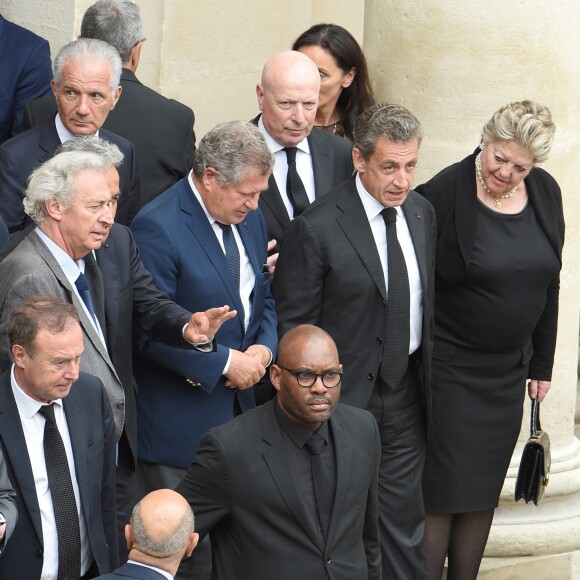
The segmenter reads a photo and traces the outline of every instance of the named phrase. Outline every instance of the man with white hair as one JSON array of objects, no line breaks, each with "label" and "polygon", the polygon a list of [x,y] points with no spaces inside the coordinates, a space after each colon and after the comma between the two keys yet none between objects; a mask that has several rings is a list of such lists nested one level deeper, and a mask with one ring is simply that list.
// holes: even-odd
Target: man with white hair
[{"label": "man with white hair", "polygon": [[116,50],[102,41],[90,39],[80,39],[64,46],[55,57],[52,87],[59,112],[42,124],[5,142],[0,148],[0,213],[12,235],[30,225],[32,220],[24,213],[22,202],[23,192],[32,170],[51,156],[59,145],[80,135],[96,135],[117,145],[123,154],[124,160],[119,169],[121,195],[116,218],[118,222],[128,225],[139,208],[141,193],[134,147],[128,140],[101,128],[109,113],[115,106],[121,94],[119,82],[122,65],[121,60]]},{"label": "man with white hair", "polygon": [[[129,0],[98,0],[86,10],[81,23],[81,38],[93,38],[104,41],[116,48],[120,55],[123,65],[120,81],[123,92],[122,97],[104,122],[104,128],[133,142],[138,157],[141,180],[142,205],[146,204],[187,174],[192,166],[195,147],[194,114],[190,108],[173,99],[169,99],[141,83],[136,75],[145,38],[139,6]],[[33,101],[26,106],[23,126],[29,128],[44,122],[56,112],[54,100],[49,97],[42,97]]]}]

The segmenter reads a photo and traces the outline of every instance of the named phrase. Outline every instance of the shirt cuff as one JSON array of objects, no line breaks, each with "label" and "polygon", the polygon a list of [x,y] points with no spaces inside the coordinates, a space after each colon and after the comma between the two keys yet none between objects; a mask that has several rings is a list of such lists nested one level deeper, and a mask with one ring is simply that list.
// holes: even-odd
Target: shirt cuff
[{"label": "shirt cuff", "polygon": [[229,368],[231,361],[232,353],[231,349],[228,349],[228,358],[221,374],[225,376],[229,369]]},{"label": "shirt cuff", "polygon": [[202,352],[213,352],[213,340],[201,343],[193,343],[189,341],[185,338],[185,330],[188,324],[187,322],[182,329],[182,335],[185,341],[193,346],[198,350]]}]

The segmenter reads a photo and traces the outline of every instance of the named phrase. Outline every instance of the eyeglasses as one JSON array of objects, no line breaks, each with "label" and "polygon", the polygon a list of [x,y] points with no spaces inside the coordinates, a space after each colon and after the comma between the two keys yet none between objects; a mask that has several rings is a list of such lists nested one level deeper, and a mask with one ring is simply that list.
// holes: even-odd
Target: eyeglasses
[{"label": "eyeglasses", "polygon": [[278,364],[277,366],[293,375],[301,387],[308,388],[312,387],[318,378],[320,377],[324,386],[327,388],[334,388],[338,386],[342,379],[343,371],[326,371],[322,373],[317,373],[310,371],[296,370],[285,367]]}]

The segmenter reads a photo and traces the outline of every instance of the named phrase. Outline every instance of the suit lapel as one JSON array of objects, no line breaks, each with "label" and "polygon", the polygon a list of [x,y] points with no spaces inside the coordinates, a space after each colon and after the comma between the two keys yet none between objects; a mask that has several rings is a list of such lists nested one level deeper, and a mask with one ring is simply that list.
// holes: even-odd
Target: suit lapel
[{"label": "suit lapel", "polygon": [[260,201],[268,208],[272,215],[279,223],[283,230],[289,224],[290,220],[289,214],[283,201],[275,179],[273,173],[269,176],[268,189],[261,194]]},{"label": "suit lapel", "polygon": [[340,190],[337,201],[337,206],[343,213],[336,219],[339,225],[354,248],[385,301],[387,300],[387,296],[383,269],[381,264],[376,245],[368,219],[357,192],[354,176]]},{"label": "suit lapel", "polygon": [[231,301],[238,313],[237,318],[243,330],[245,325],[242,316],[243,306],[241,302],[239,290],[235,287],[225,255],[209,222],[206,215],[190,187],[183,185],[178,191],[181,210],[191,216],[184,222],[195,238],[199,246],[205,253],[221,279],[230,297]]},{"label": "suit lapel", "polygon": [[262,429],[263,445],[263,456],[276,486],[282,497],[289,511],[296,519],[298,523],[304,530],[312,542],[322,550],[325,547],[320,544],[318,535],[312,523],[312,518],[307,513],[297,488],[291,468],[287,460],[280,428],[274,414],[275,400],[268,402],[269,407],[267,412],[263,415]]},{"label": "suit lapel", "polygon": [[413,195],[419,195],[412,191],[403,204],[402,207],[410,234],[413,242],[420,275],[421,284],[424,294],[427,290],[427,269],[426,258],[424,249],[426,245],[424,216],[422,210],[415,205]]},{"label": "suit lapel", "polygon": [[77,389],[82,389],[82,384],[75,384],[72,388],[68,396],[63,400],[63,404],[72,448],[75,466],[75,473],[79,489],[82,512],[87,526],[90,526],[89,517],[89,507],[88,503],[89,493],[89,486],[86,460],[88,443],[87,438],[86,420],[84,410],[81,405],[79,395]]},{"label": "suit lapel", "polygon": [[30,515],[36,533],[41,543],[43,542],[40,511],[33,474],[19,413],[12,391],[10,381],[10,372],[5,372],[0,381],[0,436],[5,448],[5,453],[14,471],[15,484],[19,487],[22,499]]},{"label": "suit lapel", "polygon": [[[106,348],[84,310],[76,294],[58,263],[50,251],[34,231],[27,238],[33,247],[41,256],[60,284],[65,290],[70,301],[74,306],[78,314],[81,326],[85,335],[106,362],[111,369],[114,375],[118,376],[113,366]],[[105,298],[105,305],[109,301]]]},{"label": "suit lapel", "polygon": [[[46,122],[41,125],[39,139],[39,147],[48,154],[52,154],[55,150],[55,149],[61,145],[60,139],[56,130],[55,120],[55,116],[53,114]],[[42,162],[47,159],[45,154],[39,161]]]},{"label": "suit lapel", "polygon": [[338,407],[334,412],[329,421],[329,426],[332,432],[336,459],[336,483],[335,496],[328,534],[326,545],[327,549],[330,547],[337,529],[340,529],[340,515],[346,508],[345,503],[350,485],[350,479],[353,472],[353,461],[352,448],[347,435],[344,431],[344,425]]},{"label": "suit lapel", "polygon": [[312,162],[315,190],[315,197],[318,198],[323,194],[329,191],[332,187],[333,165],[333,159],[332,152],[327,142],[319,139],[318,133],[319,129],[313,129],[309,135],[308,140]]}]

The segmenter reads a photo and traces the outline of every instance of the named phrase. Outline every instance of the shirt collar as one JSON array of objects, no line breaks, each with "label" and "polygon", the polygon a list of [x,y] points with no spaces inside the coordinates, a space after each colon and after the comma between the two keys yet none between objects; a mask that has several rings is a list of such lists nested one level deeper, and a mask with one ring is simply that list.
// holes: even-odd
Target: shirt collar
[{"label": "shirt collar", "polygon": [[79,275],[80,271],[84,273],[84,259],[81,259],[76,262],[59,246],[40,229],[37,227],[35,231],[47,247],[56,260],[71,284],[74,284]]},{"label": "shirt collar", "polygon": [[[276,399],[275,410],[275,415],[278,422],[281,427],[295,444],[298,448],[303,448],[306,443],[315,431],[308,429],[292,420],[283,410]],[[329,438],[328,421],[324,421],[318,430],[318,433],[322,436],[326,443],[329,443]]]},{"label": "shirt collar", "polygon": [[[33,417],[45,403],[43,403],[34,399],[24,392],[18,384],[16,379],[14,370],[15,366],[13,363],[11,370],[11,383],[12,389],[17,406],[19,410],[25,417],[29,419]],[[54,402],[62,407],[63,403],[61,399],[56,399]]]},{"label": "shirt collar", "polygon": [[[355,180],[357,190],[369,222],[378,216],[385,207],[374,197],[366,190],[360,178],[360,174],[357,172]],[[404,214],[401,206],[395,207],[398,217],[404,219]]]},{"label": "shirt collar", "polygon": [[129,559],[126,564],[130,564],[140,566],[151,569],[157,572],[169,580],[173,580],[174,577],[168,573],[168,572],[157,567],[149,565]]}]

